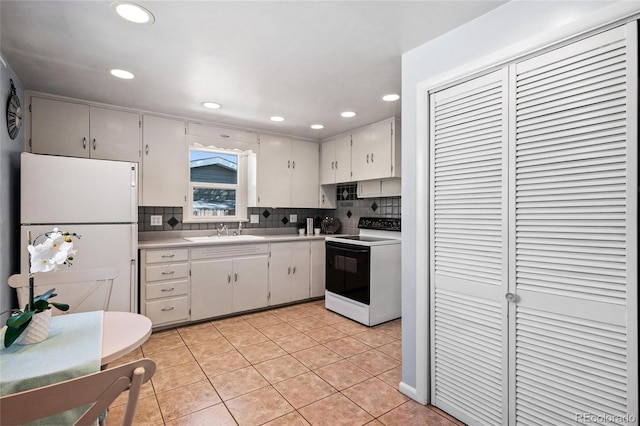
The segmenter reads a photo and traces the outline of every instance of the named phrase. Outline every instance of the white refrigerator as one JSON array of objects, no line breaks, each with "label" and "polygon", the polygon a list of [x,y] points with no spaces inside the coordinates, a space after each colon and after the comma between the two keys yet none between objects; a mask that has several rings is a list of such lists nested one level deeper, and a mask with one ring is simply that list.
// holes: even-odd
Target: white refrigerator
[{"label": "white refrigerator", "polygon": [[[137,194],[138,164],[135,163],[21,153],[21,273],[28,273],[29,257],[27,250],[29,232],[32,237],[55,228],[80,234],[81,238],[73,240],[77,252],[70,268],[79,270],[92,268],[115,267],[118,271],[118,277],[114,280],[108,310],[115,311],[137,312]],[[103,309],[104,295],[87,293],[90,283],[56,287],[57,296],[54,301],[68,304],[78,312]],[[67,270],[67,266],[61,265],[60,270]],[[37,243],[45,241],[43,236]]]}]

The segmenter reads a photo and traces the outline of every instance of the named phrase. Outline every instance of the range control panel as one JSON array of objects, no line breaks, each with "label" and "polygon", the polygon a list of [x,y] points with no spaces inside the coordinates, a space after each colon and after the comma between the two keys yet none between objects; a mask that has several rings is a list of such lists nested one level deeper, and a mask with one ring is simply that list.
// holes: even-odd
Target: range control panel
[{"label": "range control panel", "polygon": [[363,229],[379,230],[390,231],[401,231],[401,218],[368,217],[361,217],[358,224],[358,228]]}]

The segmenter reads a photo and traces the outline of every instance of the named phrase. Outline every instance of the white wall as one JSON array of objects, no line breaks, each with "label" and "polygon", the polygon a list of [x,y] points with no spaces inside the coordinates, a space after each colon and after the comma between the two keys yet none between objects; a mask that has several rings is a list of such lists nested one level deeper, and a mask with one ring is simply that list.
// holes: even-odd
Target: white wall
[{"label": "white wall", "polygon": [[421,334],[417,322],[423,323],[428,319],[427,246],[427,182],[428,168],[425,141],[419,128],[418,114],[424,114],[423,106],[425,82],[442,82],[478,70],[491,64],[509,61],[542,45],[557,41],[601,25],[612,16],[616,19],[640,12],[640,2],[558,1],[522,1],[514,0],[446,34],[403,55],[402,62],[402,141],[403,187],[402,194],[403,250],[402,336],[403,340],[401,391],[423,403],[428,402],[428,326]]},{"label": "white wall", "polygon": [[8,316],[7,311],[14,307],[15,299],[15,291],[7,285],[7,281],[9,276],[19,271],[19,176],[20,154],[23,150],[24,144],[24,127],[20,129],[18,136],[13,140],[8,136],[6,117],[6,107],[11,87],[8,79],[12,79],[22,106],[24,107],[24,90],[22,84],[9,65],[5,69],[0,61],[0,121],[0,258],[0,327],[4,325]]}]

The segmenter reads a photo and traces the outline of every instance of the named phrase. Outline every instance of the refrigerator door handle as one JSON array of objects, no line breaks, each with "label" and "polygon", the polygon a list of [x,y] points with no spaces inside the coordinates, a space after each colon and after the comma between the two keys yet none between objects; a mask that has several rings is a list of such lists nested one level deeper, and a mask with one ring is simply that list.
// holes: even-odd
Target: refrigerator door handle
[{"label": "refrigerator door handle", "polygon": [[136,259],[131,259],[130,278],[130,312],[136,313],[140,312],[138,310],[137,286],[137,264]]},{"label": "refrigerator door handle", "polygon": [[131,163],[131,185],[132,187],[136,187],[137,185],[137,169],[135,163]]}]

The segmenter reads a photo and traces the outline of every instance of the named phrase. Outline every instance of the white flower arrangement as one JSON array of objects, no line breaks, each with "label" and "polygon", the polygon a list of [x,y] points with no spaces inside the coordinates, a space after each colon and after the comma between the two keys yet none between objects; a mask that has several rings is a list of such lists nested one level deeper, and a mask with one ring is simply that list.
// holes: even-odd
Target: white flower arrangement
[{"label": "white flower arrangement", "polygon": [[[6,322],[7,328],[4,338],[4,346],[9,347],[26,330],[34,315],[51,309],[51,305],[62,311],[67,311],[70,305],[52,302],[47,301],[56,296],[53,288],[42,295],[34,296],[34,274],[40,272],[48,272],[57,270],[59,266],[65,264],[70,266],[76,252],[73,248],[72,237],[81,238],[77,233],[61,232],[56,227],[52,231],[37,235],[27,248],[30,256],[29,261],[29,301],[25,308],[15,310]],[[42,237],[46,237],[45,241],[39,244],[35,243]]]},{"label": "white flower arrangement", "polygon": [[66,232],[61,232],[55,227],[52,232],[38,235],[34,240],[34,244],[40,236],[46,236],[47,238],[44,242],[37,245],[32,244],[27,247],[30,255],[30,274],[41,272],[55,271],[60,265],[65,264],[70,265],[76,252],[73,248],[72,235],[80,239],[79,235]]}]

